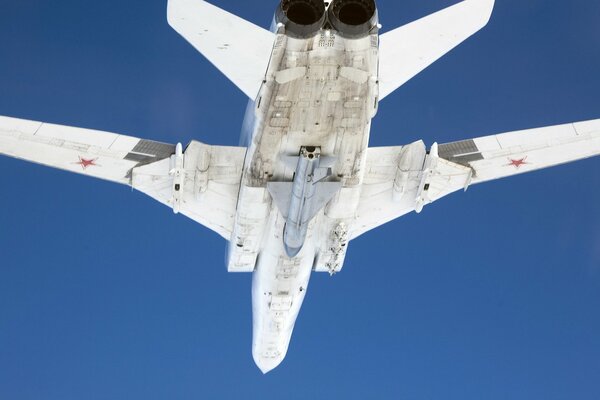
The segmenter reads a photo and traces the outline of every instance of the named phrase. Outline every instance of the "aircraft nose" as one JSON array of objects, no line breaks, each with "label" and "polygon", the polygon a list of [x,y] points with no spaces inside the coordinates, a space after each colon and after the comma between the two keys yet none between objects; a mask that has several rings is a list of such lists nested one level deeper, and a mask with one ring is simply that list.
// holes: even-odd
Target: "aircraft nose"
[{"label": "aircraft nose", "polygon": [[263,357],[254,355],[254,359],[255,363],[262,373],[266,374],[280,365],[283,360],[284,356],[274,357]]}]

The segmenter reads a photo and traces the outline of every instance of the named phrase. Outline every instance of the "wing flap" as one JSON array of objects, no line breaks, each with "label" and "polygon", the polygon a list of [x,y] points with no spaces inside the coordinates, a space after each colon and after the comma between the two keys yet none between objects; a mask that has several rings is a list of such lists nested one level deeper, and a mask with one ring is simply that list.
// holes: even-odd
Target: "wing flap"
[{"label": "wing flap", "polygon": [[[229,241],[232,231],[246,149],[242,147],[211,146],[195,141],[191,142],[184,153],[178,155],[177,146],[108,132],[50,124],[14,118],[0,117],[0,153],[5,155],[48,166],[132,186],[136,189],[174,209],[214,231]],[[182,171],[178,170],[178,157],[182,157]],[[176,194],[175,185],[184,186],[182,191]]]},{"label": "wing flap", "polygon": [[[421,140],[412,144],[404,146],[378,147],[371,147],[367,149],[366,163],[355,221],[349,225],[349,238],[354,239],[368,231],[415,210],[417,190],[419,183],[425,155],[425,145]],[[407,178],[400,182],[399,175],[403,175]],[[397,196],[396,192],[402,192],[401,196]]]},{"label": "wing flap", "polygon": [[[473,170],[473,184],[532,171],[595,156],[600,154],[600,119],[580,122],[511,132],[477,138],[471,140],[440,145],[439,157],[467,166]],[[467,142],[471,143],[468,153],[457,151],[458,147]]]},{"label": "wing flap", "polygon": [[[193,140],[188,146],[183,154],[184,163],[181,200],[178,205],[178,212],[216,232],[224,238],[230,240],[233,228],[242,173],[246,152],[246,147],[211,146]],[[174,207],[176,191],[174,189],[175,179],[174,168],[176,154],[170,159],[161,160],[147,165],[134,168],[132,174],[132,185],[135,189],[144,193],[170,207]]]},{"label": "wing flap", "polygon": [[0,153],[13,157],[40,164],[123,184],[130,184],[130,171],[137,165],[152,162],[162,158],[169,157],[174,151],[176,146],[102,131],[64,126],[20,119],[5,117],[0,117]]},{"label": "wing flap", "polygon": [[[595,156],[600,155],[600,119],[567,124],[505,133],[433,146],[430,153],[423,157],[423,144],[419,142],[406,146],[368,148],[363,186],[356,219],[349,229],[352,239],[367,231],[415,210],[420,211],[421,207],[459,190],[466,190],[470,185],[541,169]],[[420,163],[423,167],[416,169]],[[419,162],[424,157],[424,163]]]}]

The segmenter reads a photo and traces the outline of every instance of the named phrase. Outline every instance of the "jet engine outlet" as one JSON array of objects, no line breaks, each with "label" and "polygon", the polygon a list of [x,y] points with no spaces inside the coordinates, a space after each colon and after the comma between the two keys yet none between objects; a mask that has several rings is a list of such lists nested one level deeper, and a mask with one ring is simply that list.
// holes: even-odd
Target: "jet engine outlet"
[{"label": "jet engine outlet", "polygon": [[285,25],[286,33],[290,36],[298,38],[307,38],[315,36],[324,25],[326,20],[326,14],[325,3],[321,0],[282,0],[276,12],[276,23]]},{"label": "jet engine outlet", "polygon": [[329,22],[336,31],[343,37],[354,39],[365,37],[377,26],[378,22],[377,7],[374,0],[334,0],[330,5],[328,9],[328,16]]}]

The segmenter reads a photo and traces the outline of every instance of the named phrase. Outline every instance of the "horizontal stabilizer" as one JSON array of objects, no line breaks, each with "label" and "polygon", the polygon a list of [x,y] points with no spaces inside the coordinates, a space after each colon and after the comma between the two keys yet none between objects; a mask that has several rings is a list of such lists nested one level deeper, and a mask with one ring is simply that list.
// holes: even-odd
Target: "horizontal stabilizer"
[{"label": "horizontal stabilizer", "polygon": [[252,100],[256,98],[267,70],[275,38],[275,34],[208,3],[202,0],[168,0],[168,21],[171,26],[201,53],[219,70]]},{"label": "horizontal stabilizer", "polygon": [[485,26],[489,21],[494,5],[494,0],[467,0],[391,31],[380,35],[379,98],[383,99],[416,75]]}]

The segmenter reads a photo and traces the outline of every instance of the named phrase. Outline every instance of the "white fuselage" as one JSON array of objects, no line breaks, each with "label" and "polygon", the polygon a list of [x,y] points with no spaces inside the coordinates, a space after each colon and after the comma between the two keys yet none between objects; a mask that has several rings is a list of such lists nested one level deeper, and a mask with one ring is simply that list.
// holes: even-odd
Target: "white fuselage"
[{"label": "white fuselage", "polygon": [[[229,271],[253,271],[253,357],[264,373],[277,366],[285,357],[295,322],[305,295],[312,270],[336,273],[342,268],[348,241],[346,225],[354,219],[359,198],[371,120],[377,109],[378,37],[376,33],[361,39],[345,39],[328,30],[321,30],[314,38],[297,39],[278,34],[264,84],[250,114],[254,122],[240,190],[235,224],[229,252]],[[341,183],[341,188],[329,203],[321,209],[308,225],[303,246],[296,256],[290,258],[284,246],[283,235],[286,220],[267,191],[267,182],[293,182],[295,169],[284,158],[298,155],[303,146],[316,146],[324,157],[333,158],[331,174],[326,180]]]}]

